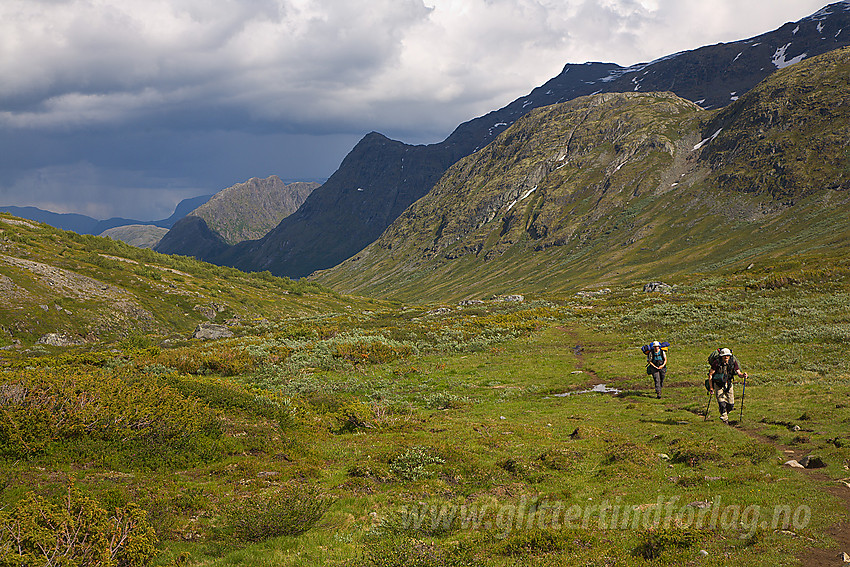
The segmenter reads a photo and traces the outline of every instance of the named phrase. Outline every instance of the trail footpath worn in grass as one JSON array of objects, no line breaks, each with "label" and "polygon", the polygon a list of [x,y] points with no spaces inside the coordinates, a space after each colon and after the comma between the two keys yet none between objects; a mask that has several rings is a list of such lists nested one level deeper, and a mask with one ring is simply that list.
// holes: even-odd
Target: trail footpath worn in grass
[{"label": "trail footpath worn in grass", "polygon": [[[724,337],[672,342],[667,381],[660,400],[656,399],[638,346],[654,338],[620,331],[611,321],[629,325],[636,314],[604,316],[603,303],[594,303],[593,320],[573,315],[579,310],[559,305],[437,310],[418,309],[316,317],[262,325],[233,339],[204,343],[188,341],[168,349],[129,341],[117,352],[63,351],[10,363],[4,371],[4,409],[14,408],[42,389],[44,400],[68,399],[54,424],[44,412],[5,412],[3,426],[52,427],[51,439],[39,446],[15,445],[44,437],[2,437],[7,458],[0,466],[4,511],[22,506],[29,491],[61,503],[70,483],[104,510],[139,505],[159,540],[155,564],[185,561],[192,565],[333,565],[359,567],[402,565],[781,565],[839,556],[847,510],[838,492],[850,466],[850,385],[842,373],[776,378],[781,359],[754,334],[733,347],[750,376],[743,423],[731,428],[717,420],[714,401],[704,422],[706,355]],[[787,468],[786,446],[796,456],[818,454],[826,466],[814,472]],[[616,395],[586,391],[599,383],[617,389]]]},{"label": "trail footpath worn in grass", "polygon": [[[818,385],[781,387],[769,385],[759,387],[759,377],[751,377],[748,391],[742,388],[740,381],[736,385],[738,395],[735,410],[730,416],[730,426],[725,426],[720,421],[714,395],[703,399],[707,402],[708,415],[704,415],[705,427],[731,427],[736,431],[753,439],[755,451],[764,454],[774,447],[780,462],[798,461],[821,453],[812,449],[813,436],[834,446],[847,447],[841,432],[846,433],[846,419],[830,423],[830,407],[823,407],[824,402],[840,410],[846,408],[847,387],[843,389],[844,396],[827,386],[824,396]],[[843,508],[842,519],[827,528],[825,532],[836,544],[826,547],[816,545],[816,538],[794,533],[793,528],[780,530],[782,534],[794,537],[802,536],[809,544],[795,554],[803,566],[845,565],[845,553],[850,547],[850,522],[846,519],[850,513],[850,460],[844,458],[841,469],[834,465],[832,470],[844,471],[844,478],[831,477],[819,468],[794,468],[795,473],[805,477],[809,486],[806,490],[817,490],[829,495],[840,503],[839,509]],[[698,384],[676,381],[676,365],[674,361],[666,382],[663,404],[670,413],[676,410],[667,399],[681,400],[681,394],[696,396],[707,393]],[[625,392],[615,393],[614,398],[655,397],[651,377],[646,377],[644,385]],[[627,378],[612,378],[605,385],[613,389],[624,388],[635,384],[635,380]],[[589,372],[588,385],[603,383],[595,373]],[[790,411],[792,416],[798,409],[801,415],[796,419],[783,419],[782,414]],[[572,348],[581,363],[584,347],[578,345]],[[821,431],[828,424],[837,437],[829,437],[829,432]],[[764,530],[763,519],[753,523]],[[700,406],[690,403],[689,410],[694,411]],[[687,420],[675,422],[679,425],[691,425]],[[749,393],[749,400],[741,396],[742,392]],[[818,415],[821,419],[813,419],[812,415]],[[561,331],[570,331],[562,326]]]}]

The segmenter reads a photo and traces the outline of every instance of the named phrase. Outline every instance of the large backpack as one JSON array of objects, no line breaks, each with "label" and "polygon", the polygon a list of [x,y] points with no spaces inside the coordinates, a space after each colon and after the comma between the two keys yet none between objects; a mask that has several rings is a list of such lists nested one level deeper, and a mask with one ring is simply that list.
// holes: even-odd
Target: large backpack
[{"label": "large backpack", "polygon": [[[649,364],[650,357],[652,352],[652,347],[649,345],[643,345],[641,348],[642,352],[647,356],[646,374],[651,375],[655,369]],[[670,345],[669,341],[659,342],[661,350],[666,353]]]},{"label": "large backpack", "polygon": [[[721,348],[719,348],[711,352],[708,358],[708,362],[712,368],[716,370],[720,369],[723,363],[722,358],[720,354]],[[731,383],[731,380],[726,380],[725,374],[722,381],[717,380],[717,383],[724,383],[724,390],[728,389]],[[730,359],[729,365],[733,368],[735,368],[737,361],[733,353]],[[706,379],[705,383],[706,389],[710,391],[710,380]]]},{"label": "large backpack", "polygon": [[[708,362],[712,369],[719,369],[722,364],[722,358],[720,354],[721,348],[719,348],[711,352],[708,358]],[[730,364],[734,367],[737,361],[733,353],[730,360]]]},{"label": "large backpack", "polygon": [[[660,342],[660,344],[661,350],[667,352],[670,345],[671,344],[667,341],[663,341],[665,342]],[[652,348],[650,345],[643,345],[641,348],[642,352],[647,355],[651,352]]]}]

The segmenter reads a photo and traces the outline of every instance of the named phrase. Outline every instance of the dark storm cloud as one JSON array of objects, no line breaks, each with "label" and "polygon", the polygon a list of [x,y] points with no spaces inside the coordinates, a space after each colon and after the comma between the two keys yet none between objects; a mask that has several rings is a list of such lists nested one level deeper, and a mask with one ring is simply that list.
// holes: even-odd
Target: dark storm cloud
[{"label": "dark storm cloud", "polygon": [[288,179],[327,178],[358,139],[373,129],[414,144],[440,141],[460,122],[502,106],[558,73],[565,63],[600,59],[626,65],[714,42],[745,38],[814,12],[823,3],[809,0],[754,0],[750,2],[675,0],[190,0],[4,0],[0,12],[0,205],[35,205],[59,212],[74,211],[102,217],[116,215],[150,218],[167,216],[180,198],[214,192],[250,177],[276,174]]}]

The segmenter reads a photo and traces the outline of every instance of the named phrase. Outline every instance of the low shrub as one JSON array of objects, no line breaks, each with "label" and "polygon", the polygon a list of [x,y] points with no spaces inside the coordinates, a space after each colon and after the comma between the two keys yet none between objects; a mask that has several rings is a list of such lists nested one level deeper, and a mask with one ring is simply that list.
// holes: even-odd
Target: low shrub
[{"label": "low shrub", "polygon": [[1,388],[9,394],[0,406],[0,454],[6,457],[23,458],[42,452],[53,442],[72,450],[89,448],[97,454],[110,445],[112,453],[148,447],[160,452],[170,447],[182,452],[187,445],[202,444],[203,438],[216,439],[222,434],[219,420],[210,409],[192,398],[185,397],[169,385],[152,375],[141,379],[118,372],[100,371],[90,373],[76,372],[72,379],[63,372],[46,369],[33,369],[17,374],[15,382],[6,382]]},{"label": "low shrub", "polygon": [[608,444],[605,449],[603,463],[608,465],[621,464],[650,465],[657,461],[657,457],[652,449],[645,445],[636,443],[629,441],[623,441]]},{"label": "low shrub", "polygon": [[672,453],[671,460],[675,463],[683,463],[693,467],[708,462],[716,462],[722,460],[722,456],[719,451],[715,442],[709,440],[702,442],[689,442],[677,441],[676,446]]},{"label": "low shrub", "polygon": [[399,479],[403,481],[417,481],[432,476],[436,471],[435,465],[440,465],[446,463],[443,459],[436,455],[427,447],[416,446],[407,449],[390,460],[390,471]]},{"label": "low shrub", "polygon": [[575,452],[562,450],[552,448],[538,456],[538,460],[548,469],[561,471],[569,469],[573,464],[581,459],[581,455]]},{"label": "low shrub", "polygon": [[242,542],[257,542],[274,537],[285,536],[297,536],[311,529],[323,516],[332,502],[330,498],[315,491],[296,486],[289,486],[283,492],[274,491],[256,494],[232,505],[226,510],[224,531],[221,535]]},{"label": "low shrub", "polygon": [[648,560],[656,559],[666,552],[671,550],[688,548],[694,545],[698,539],[698,535],[696,531],[687,528],[671,527],[672,528],[651,529],[645,533],[639,545],[633,550],[633,554]]},{"label": "low shrub", "polygon": [[463,542],[449,548],[436,543],[429,543],[407,536],[393,536],[369,539],[364,544],[362,555],[353,563],[353,567],[476,567],[483,564]]},{"label": "low shrub", "polygon": [[373,416],[371,407],[359,401],[351,401],[344,404],[335,412],[331,413],[332,421],[330,428],[332,432],[337,434],[350,433],[367,428],[372,420]]},{"label": "low shrub", "polygon": [[336,358],[340,358],[356,364],[364,363],[373,364],[377,364],[391,362],[397,359],[406,358],[412,355],[413,351],[412,347],[402,344],[391,344],[380,341],[359,341],[352,343],[341,343],[336,345],[332,355]]},{"label": "low shrub", "polygon": [[165,350],[155,357],[154,362],[173,368],[182,373],[200,375],[215,373],[224,376],[235,376],[246,372],[253,367],[253,361],[249,353],[243,349],[228,345],[217,345],[215,348],[201,349],[189,347]]},{"label": "low shrub", "polygon": [[751,441],[744,447],[738,450],[733,455],[747,458],[752,464],[758,464],[766,461],[772,458],[776,454],[776,450],[773,446],[755,441]]},{"label": "low shrub", "polygon": [[108,511],[98,502],[81,494],[71,486],[64,501],[50,501],[31,492],[9,511],[0,511],[0,565],[64,565],[118,567],[132,567],[148,565],[157,553],[158,538],[147,521],[146,512],[132,503]]},{"label": "low shrub", "polygon": [[531,554],[562,552],[572,547],[570,533],[552,529],[532,529],[530,530],[514,530],[494,547],[494,551],[500,554],[513,556]]},{"label": "low shrub", "polygon": [[454,409],[464,407],[470,404],[470,401],[468,397],[460,396],[447,392],[437,392],[426,396],[425,396],[423,400],[424,407],[431,409]]}]

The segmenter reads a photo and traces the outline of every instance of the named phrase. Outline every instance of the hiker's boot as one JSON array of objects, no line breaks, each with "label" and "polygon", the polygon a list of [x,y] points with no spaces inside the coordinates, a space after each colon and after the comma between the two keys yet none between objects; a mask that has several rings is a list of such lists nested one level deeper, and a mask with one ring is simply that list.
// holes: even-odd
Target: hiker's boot
[{"label": "hiker's boot", "polygon": [[728,418],[728,413],[726,413],[725,411],[720,415],[720,419],[726,424],[728,424],[729,423]]}]

